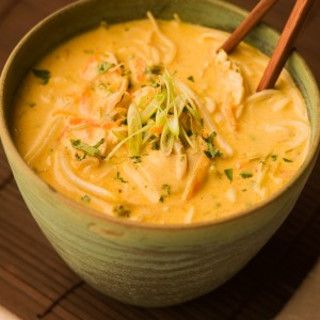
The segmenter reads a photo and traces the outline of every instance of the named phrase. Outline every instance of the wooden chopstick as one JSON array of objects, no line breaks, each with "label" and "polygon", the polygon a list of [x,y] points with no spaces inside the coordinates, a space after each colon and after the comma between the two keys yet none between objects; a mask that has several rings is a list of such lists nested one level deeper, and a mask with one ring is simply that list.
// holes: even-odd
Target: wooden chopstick
[{"label": "wooden chopstick", "polygon": [[[274,87],[275,84],[292,50],[294,42],[298,34],[301,29],[314,0],[295,0],[295,4],[281,36],[269,63],[257,88],[257,92]],[[249,32],[255,27],[278,0],[261,0],[248,16],[230,36],[220,49],[222,49],[228,53],[231,53]]]},{"label": "wooden chopstick", "polygon": [[290,16],[286,24],[283,32],[279,40],[275,50],[268,65],[258,86],[257,92],[274,87],[275,84],[290,54],[293,48],[293,45],[296,38],[301,29],[314,0],[296,0],[296,3]]},{"label": "wooden chopstick", "polygon": [[226,53],[231,53],[244,38],[261,20],[267,13],[279,0],[261,0],[254,8],[244,20],[230,36],[227,40],[221,47]]}]

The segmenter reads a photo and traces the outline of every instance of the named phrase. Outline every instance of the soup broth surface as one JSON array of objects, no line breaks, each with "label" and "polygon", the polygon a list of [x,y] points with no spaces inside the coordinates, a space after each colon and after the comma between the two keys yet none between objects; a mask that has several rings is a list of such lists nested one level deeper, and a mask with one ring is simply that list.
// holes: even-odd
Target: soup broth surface
[{"label": "soup broth surface", "polygon": [[148,13],[148,19],[113,25],[103,25],[73,38],[52,51],[27,75],[15,102],[14,137],[18,148],[25,160],[42,179],[64,195],[98,211],[102,215],[111,215],[123,219],[160,224],[185,224],[223,219],[256,205],[286,186],[302,165],[309,147],[310,128],[304,100],[289,74],[284,70],[275,89],[254,93],[269,59],[257,49],[243,43],[229,56],[218,49],[229,35],[224,32],[182,22],[177,18],[171,21],[157,21]]}]

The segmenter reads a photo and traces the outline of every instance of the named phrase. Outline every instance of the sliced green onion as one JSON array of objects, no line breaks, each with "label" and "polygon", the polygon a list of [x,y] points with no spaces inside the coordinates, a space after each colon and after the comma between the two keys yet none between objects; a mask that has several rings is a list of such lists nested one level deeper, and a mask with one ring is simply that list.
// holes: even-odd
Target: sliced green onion
[{"label": "sliced green onion", "polygon": [[224,172],[229,181],[232,182],[233,180],[233,169],[231,168],[227,169],[225,169]]},{"label": "sliced green onion", "polygon": [[181,125],[180,129],[184,138],[190,146],[190,147],[194,149],[195,147],[195,146],[191,139],[188,135],[184,128]]},{"label": "sliced green onion", "polygon": [[146,123],[161,106],[165,100],[166,99],[166,95],[163,91],[162,93],[155,95],[155,97],[153,99],[146,107],[141,113],[141,117],[142,123]]},{"label": "sliced green onion", "polygon": [[116,65],[114,64],[109,62],[103,61],[105,62],[100,63],[97,68],[98,68],[98,73],[102,74],[107,72]]},{"label": "sliced green onion", "polygon": [[166,123],[167,117],[166,112],[162,110],[158,110],[156,114],[156,124],[158,127],[162,127]]},{"label": "sliced green onion", "polygon": [[105,141],[106,140],[102,139],[96,144],[97,145],[91,146],[83,142],[79,139],[73,140],[73,139],[69,142],[71,142],[72,147],[78,150],[83,152],[86,155],[93,157],[102,158],[101,152],[100,152],[99,148]]},{"label": "sliced green onion", "polygon": [[165,126],[162,133],[160,141],[160,149],[165,155],[169,156],[172,152],[174,144],[175,138],[173,134],[171,132],[167,124]]},{"label": "sliced green onion", "polygon": [[169,117],[167,121],[167,126],[168,124],[169,129],[174,136],[177,137],[179,136],[179,131],[180,133],[179,126],[179,118],[176,116],[172,116],[174,117]]},{"label": "sliced green onion", "polygon": [[[129,152],[130,156],[139,156],[142,144],[142,133],[137,133],[142,127],[142,123],[141,119],[140,114],[135,104],[131,104],[129,107],[127,116],[128,130],[128,135],[133,137],[128,141]],[[136,134],[133,136],[131,135]]]},{"label": "sliced green onion", "polygon": [[108,155],[105,160],[107,161],[111,159],[122,146],[126,143],[133,137],[136,135],[142,134],[144,132],[149,130],[150,128],[150,126],[146,125],[138,131],[129,136],[117,144],[111,151]]}]

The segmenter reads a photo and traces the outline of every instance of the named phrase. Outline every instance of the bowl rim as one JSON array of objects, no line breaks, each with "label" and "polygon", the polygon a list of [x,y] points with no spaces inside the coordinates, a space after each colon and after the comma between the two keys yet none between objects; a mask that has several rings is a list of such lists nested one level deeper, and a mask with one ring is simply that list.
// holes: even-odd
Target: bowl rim
[{"label": "bowl rim", "polygon": [[[32,183],[38,185],[41,189],[45,188],[50,193],[52,197],[63,203],[71,209],[77,210],[77,214],[88,215],[105,222],[109,222],[122,227],[142,229],[147,230],[170,231],[183,231],[210,228],[218,225],[230,223],[253,214],[263,209],[276,201],[289,189],[293,188],[297,182],[307,170],[311,166],[315,163],[318,154],[320,150],[320,127],[315,134],[314,141],[310,146],[307,157],[302,165],[288,184],[284,185],[281,189],[266,199],[247,209],[236,211],[231,215],[210,221],[199,222],[188,224],[157,224],[146,222],[140,222],[129,220],[123,220],[112,216],[106,215],[95,209],[87,207],[72,199],[63,195],[62,193],[56,190],[38,176],[24,160],[18,151],[11,135],[5,116],[3,99],[6,79],[9,72],[10,67],[19,51],[24,44],[28,42],[31,35],[39,30],[46,24],[65,12],[70,11],[77,7],[93,1],[94,0],[78,0],[55,11],[43,19],[30,29],[22,38],[15,47],[7,59],[2,71],[0,81],[0,137],[6,154],[10,154],[19,167],[21,167]],[[317,109],[316,113],[319,120],[320,118],[320,94],[317,82],[307,63],[296,50],[292,55],[299,61],[309,78],[313,91],[317,92],[316,101]],[[248,11],[243,9],[238,6],[222,0],[205,0],[209,3],[216,4],[225,8],[230,11],[238,13],[243,16],[247,15]],[[279,36],[279,32],[264,22],[263,25],[275,35]],[[320,126],[320,119],[317,124]]]}]

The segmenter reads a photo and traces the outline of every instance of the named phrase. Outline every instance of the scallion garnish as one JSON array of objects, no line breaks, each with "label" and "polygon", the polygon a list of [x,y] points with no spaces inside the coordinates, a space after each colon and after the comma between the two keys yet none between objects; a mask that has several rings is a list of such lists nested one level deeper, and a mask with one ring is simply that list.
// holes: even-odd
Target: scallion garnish
[{"label": "scallion garnish", "polygon": [[131,157],[138,156],[140,155],[140,152],[142,144],[142,133],[136,133],[139,132],[142,128],[142,124],[141,117],[136,105],[134,103],[129,106],[127,117],[128,127],[128,134],[129,136],[133,135],[129,141],[128,140],[129,153]]},{"label": "scallion garnish", "polygon": [[[77,140],[71,140],[71,145],[76,149],[83,152],[84,154],[92,157],[103,158],[99,149],[99,148],[105,141],[105,139],[101,139],[96,145],[92,146],[89,145],[83,142],[79,139],[75,139]],[[76,154],[77,159],[80,160],[79,155],[80,154]]]},{"label": "scallion garnish", "polygon": [[100,63],[98,66],[98,73],[102,74],[107,72],[112,68],[116,65],[115,64],[108,62],[105,61],[105,62]]},{"label": "scallion garnish", "polygon": [[121,182],[122,183],[127,183],[129,182],[125,180],[121,175],[119,171],[117,171],[115,179]]},{"label": "scallion garnish", "polygon": [[209,137],[205,138],[202,139],[206,142],[207,148],[204,152],[206,156],[210,159],[214,159],[222,156],[222,154],[219,150],[214,147],[214,138],[216,137],[216,133],[214,132],[212,132]]},{"label": "scallion garnish", "polygon": [[32,71],[33,75],[41,80],[42,84],[44,85],[48,84],[51,77],[51,72],[47,70],[43,69],[37,69],[33,68]]},{"label": "scallion garnish", "polygon": [[86,194],[82,196],[81,199],[82,201],[86,203],[90,203],[91,202],[91,198]]},{"label": "scallion garnish", "polygon": [[249,172],[241,172],[240,175],[243,179],[248,179],[254,176],[253,175],[253,174]]},{"label": "scallion garnish", "polygon": [[130,217],[131,213],[131,211],[123,205],[118,205],[113,208],[113,210],[114,214],[119,217],[126,218]]},{"label": "scallion garnish", "polygon": [[233,180],[233,169],[231,168],[227,169],[225,169],[224,172],[229,181],[232,182]]}]

